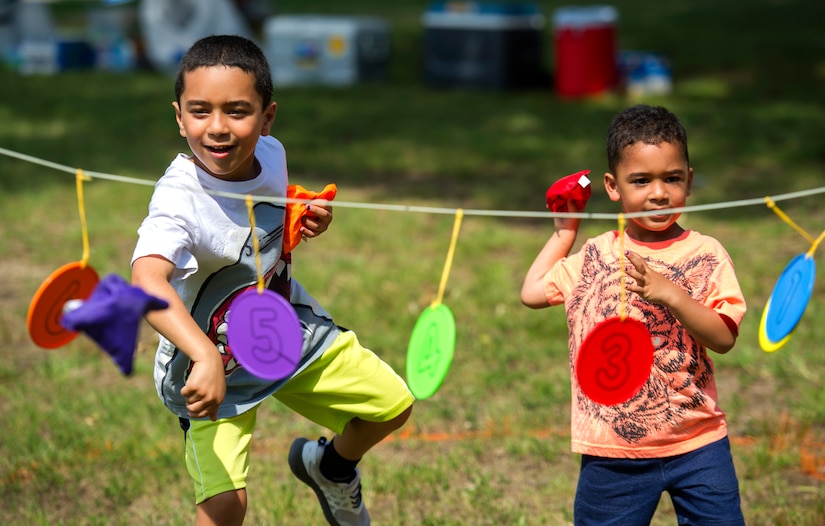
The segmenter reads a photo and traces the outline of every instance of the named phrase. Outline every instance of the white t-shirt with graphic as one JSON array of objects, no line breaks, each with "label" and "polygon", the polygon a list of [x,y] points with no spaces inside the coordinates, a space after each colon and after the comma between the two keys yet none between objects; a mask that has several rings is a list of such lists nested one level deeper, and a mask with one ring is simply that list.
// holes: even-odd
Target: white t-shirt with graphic
[{"label": "white t-shirt with graphic", "polygon": [[[131,260],[156,254],[176,264],[171,284],[201,328],[217,346],[224,360],[227,388],[226,397],[219,410],[218,418],[234,416],[250,409],[272,394],[291,377],[276,381],[262,379],[251,374],[236,362],[227,338],[227,314],[232,301],[238,294],[256,286],[258,277],[247,205],[243,199],[218,196],[207,192],[230,192],[234,194],[285,198],[288,184],[284,147],[273,137],[260,137],[255,154],[261,168],[260,174],[252,180],[236,182],[218,179],[199,169],[188,155],[179,153],[156,184],[149,206],[149,212],[138,230],[139,238]],[[303,346],[300,364],[293,376],[322,354],[340,332],[330,316],[290,275],[290,255],[282,255],[285,205],[260,202],[253,205],[262,271],[267,287],[287,298],[295,309],[303,330]],[[156,355],[154,377],[159,396],[166,406],[178,416],[187,417],[186,402],[180,392],[191,369],[192,361],[161,334]]]}]

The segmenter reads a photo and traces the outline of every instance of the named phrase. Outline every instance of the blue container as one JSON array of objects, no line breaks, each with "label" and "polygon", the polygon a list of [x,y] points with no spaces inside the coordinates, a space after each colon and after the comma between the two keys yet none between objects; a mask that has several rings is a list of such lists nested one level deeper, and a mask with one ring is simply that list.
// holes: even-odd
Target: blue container
[{"label": "blue container", "polygon": [[620,83],[623,87],[626,94],[632,97],[642,97],[648,95],[668,95],[672,90],[672,76],[670,64],[667,58],[657,53],[638,51],[621,51],[618,55],[617,62],[620,78]]},{"label": "blue container", "polygon": [[57,60],[59,69],[63,71],[67,70],[90,69],[94,67],[96,60],[96,54],[94,48],[87,42],[83,40],[62,40],[57,42]]}]

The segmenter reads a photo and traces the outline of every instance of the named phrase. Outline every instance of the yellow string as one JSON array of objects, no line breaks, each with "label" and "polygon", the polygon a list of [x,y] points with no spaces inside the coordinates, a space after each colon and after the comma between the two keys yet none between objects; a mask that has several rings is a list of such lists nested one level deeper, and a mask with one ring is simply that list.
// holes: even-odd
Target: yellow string
[{"label": "yellow string", "polygon": [[434,307],[441,304],[452,264],[454,253],[462,220],[464,214],[463,209],[459,208],[456,212],[451,241],[448,251],[447,258],[443,269],[437,297],[430,307]]},{"label": "yellow string", "polygon": [[813,241],[812,245],[808,252],[806,253],[806,257],[811,258],[821,242],[825,239],[825,231],[823,231],[818,237],[817,239]]},{"label": "yellow string", "polygon": [[775,203],[772,198],[766,195],[765,199],[767,206],[773,210],[778,216],[810,242],[815,243],[814,238],[803,229],[790,219]]},{"label": "yellow string", "polygon": [[620,297],[619,316],[621,321],[625,320],[627,316],[626,310],[626,272],[625,268],[626,264],[624,242],[625,219],[624,214],[620,213],[618,215],[618,241],[620,256],[619,254],[620,277]]},{"label": "yellow string", "polygon": [[78,205],[81,224],[82,235],[83,253],[82,258],[80,262],[81,268],[86,268],[90,255],[89,243],[87,226],[83,193],[83,181],[92,179],[86,176],[85,176],[82,170],[78,168],[76,171],[76,182]]},{"label": "yellow string", "polygon": [[253,207],[253,203],[251,195],[246,195],[246,202],[251,228],[251,235],[253,244],[253,248],[256,266],[257,278],[257,290],[258,294],[262,294],[264,289],[264,282],[261,265],[259,241],[257,236],[255,218]]}]

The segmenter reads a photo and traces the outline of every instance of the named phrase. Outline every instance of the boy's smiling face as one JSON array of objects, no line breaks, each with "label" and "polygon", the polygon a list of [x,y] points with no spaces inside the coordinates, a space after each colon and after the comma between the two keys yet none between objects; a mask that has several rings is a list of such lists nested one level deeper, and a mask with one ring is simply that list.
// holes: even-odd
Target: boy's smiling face
[{"label": "boy's smiling face", "polygon": [[274,102],[264,109],[260,95],[255,89],[255,77],[239,68],[220,66],[204,67],[185,73],[185,87],[178,102],[173,102],[181,136],[185,137],[198,165],[214,177],[230,181],[242,181],[251,179],[259,175],[254,153],[259,136],[268,135],[274,120],[276,106]]},{"label": "boy's smiling face", "polygon": [[[607,193],[611,200],[621,202],[624,213],[660,210],[684,207],[691,190],[693,172],[679,148],[670,143],[649,144],[637,142],[626,148],[614,173],[606,173],[604,180]],[[677,237],[684,231],[676,222],[680,214],[666,214],[632,218],[628,223],[628,234],[634,239],[645,242],[663,241]]]}]

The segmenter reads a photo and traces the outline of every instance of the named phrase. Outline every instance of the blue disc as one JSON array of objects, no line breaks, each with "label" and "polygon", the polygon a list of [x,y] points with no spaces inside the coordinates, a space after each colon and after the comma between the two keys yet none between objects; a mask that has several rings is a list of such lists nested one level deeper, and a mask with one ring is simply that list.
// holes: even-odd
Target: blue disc
[{"label": "blue disc", "polygon": [[796,257],[788,264],[776,283],[766,308],[765,321],[765,334],[771,342],[779,342],[786,338],[793,331],[800,320],[807,306],[812,295],[816,271],[814,259],[802,254]]},{"label": "blue disc", "polygon": [[765,352],[774,352],[786,344],[792,335],[790,334],[780,341],[776,342],[770,341],[767,335],[766,328],[767,314],[770,309],[770,299],[769,299],[763,310],[758,331],[758,338],[760,345]]}]

